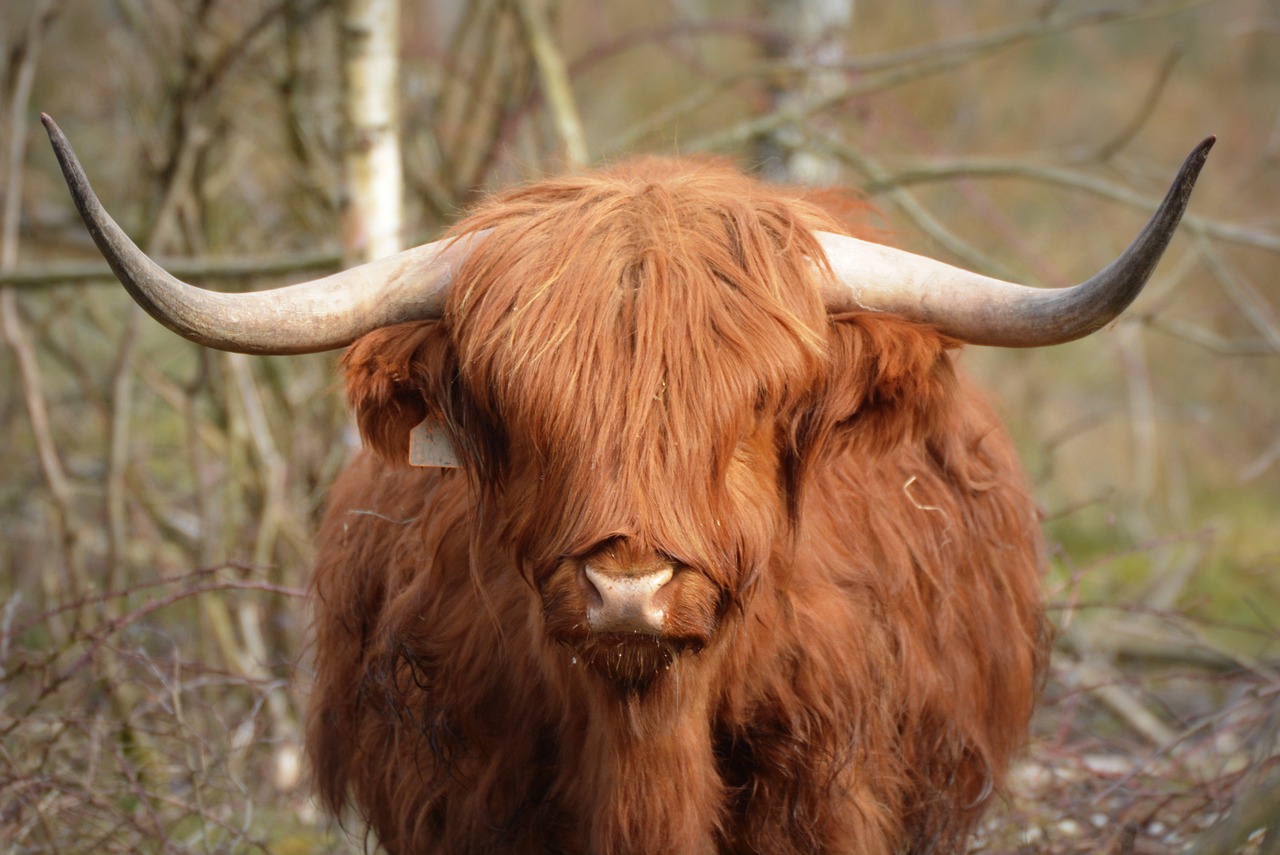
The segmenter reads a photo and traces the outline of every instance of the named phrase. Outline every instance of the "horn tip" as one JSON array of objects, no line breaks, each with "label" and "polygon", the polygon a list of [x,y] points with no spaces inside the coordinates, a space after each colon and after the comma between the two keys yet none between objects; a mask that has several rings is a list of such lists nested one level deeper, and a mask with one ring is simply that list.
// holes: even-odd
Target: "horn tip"
[{"label": "horn tip", "polygon": [[1178,188],[1182,188],[1182,192],[1189,194],[1217,139],[1214,133],[1204,138],[1190,153],[1184,162],[1172,187],[1171,192]]},{"label": "horn tip", "polygon": [[70,146],[64,134],[58,125],[48,113],[41,112],[40,117],[41,121],[60,161],[64,152],[69,152]]},{"label": "horn tip", "polygon": [[1192,151],[1187,160],[1193,162],[1198,165],[1203,164],[1217,140],[1217,134],[1210,134],[1203,139]]}]

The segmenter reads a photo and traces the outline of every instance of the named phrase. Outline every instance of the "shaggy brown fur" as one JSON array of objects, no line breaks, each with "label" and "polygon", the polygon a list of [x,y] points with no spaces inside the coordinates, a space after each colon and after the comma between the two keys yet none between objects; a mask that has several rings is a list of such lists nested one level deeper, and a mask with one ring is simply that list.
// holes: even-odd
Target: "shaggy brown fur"
[{"label": "shaggy brown fur", "polygon": [[[815,229],[840,230],[820,209],[716,165],[642,161],[599,174],[547,181],[497,197],[456,230],[492,232],[459,272],[444,320],[389,327],[361,338],[345,356],[348,390],[368,447],[332,490],[315,581],[317,665],[307,742],[321,796],[333,812],[353,805],[390,853],[938,853],[959,851],[1025,736],[1044,653],[1037,518],[1008,440],[982,398],[952,369],[952,341],[890,315],[825,313],[817,285]],[[586,560],[621,567],[672,561],[679,571],[663,637],[592,637],[577,576]],[[406,468],[408,429],[429,413],[445,422],[465,465],[460,471]]]}]

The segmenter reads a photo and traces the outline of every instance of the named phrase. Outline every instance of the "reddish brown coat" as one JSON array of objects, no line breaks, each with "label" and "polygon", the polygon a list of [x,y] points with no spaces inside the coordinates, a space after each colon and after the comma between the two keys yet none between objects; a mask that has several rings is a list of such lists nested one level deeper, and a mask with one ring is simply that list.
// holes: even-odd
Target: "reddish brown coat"
[{"label": "reddish brown coat", "polygon": [[[368,447],[332,489],[316,575],[316,676],[307,741],[321,795],[333,811],[352,805],[392,853],[958,852],[1025,736],[1045,651],[1038,521],[1009,441],[983,399],[952,367],[952,341],[890,315],[827,316],[818,291],[814,230],[841,228],[818,207],[715,165],[641,161],[608,172],[543,182],[494,199],[458,228],[492,231],[459,273],[444,320],[382,329],[359,340],[345,357],[349,395]],[[577,578],[585,560],[625,567],[661,559],[680,568],[663,641],[590,637]],[[406,468],[407,431],[429,412],[447,423],[465,465],[460,471]]]}]

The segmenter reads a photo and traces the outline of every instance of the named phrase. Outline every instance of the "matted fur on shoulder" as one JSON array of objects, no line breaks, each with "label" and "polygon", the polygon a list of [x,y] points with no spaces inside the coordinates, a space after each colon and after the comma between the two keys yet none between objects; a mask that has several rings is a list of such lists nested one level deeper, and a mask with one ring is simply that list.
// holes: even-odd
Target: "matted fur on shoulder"
[{"label": "matted fur on shoulder", "polygon": [[[349,397],[368,448],[334,486],[321,530],[315,585],[316,679],[306,737],[320,793],[332,811],[353,807],[388,852],[959,853],[1024,738],[1047,648],[1039,595],[1040,547],[1037,518],[1009,441],[979,393],[953,368],[954,341],[890,315],[827,315],[816,284],[814,230],[840,230],[835,219],[799,195],[762,185],[719,164],[640,160],[608,171],[541,182],[494,197],[455,230],[488,233],[460,270],[442,321],[400,325],[365,335],[344,357]],[[594,637],[584,630],[583,565],[647,556],[676,568],[663,634],[649,641]],[[428,414],[444,423],[464,465],[460,470],[413,470],[404,465],[409,429]]]}]

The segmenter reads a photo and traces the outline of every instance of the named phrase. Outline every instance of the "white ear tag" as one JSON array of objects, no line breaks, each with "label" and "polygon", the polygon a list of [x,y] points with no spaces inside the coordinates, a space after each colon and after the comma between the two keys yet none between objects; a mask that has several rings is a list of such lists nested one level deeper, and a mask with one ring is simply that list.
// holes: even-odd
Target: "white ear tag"
[{"label": "white ear tag", "polygon": [[412,429],[409,436],[409,462],[411,466],[424,467],[455,468],[460,466],[456,453],[441,423],[428,417]]}]

